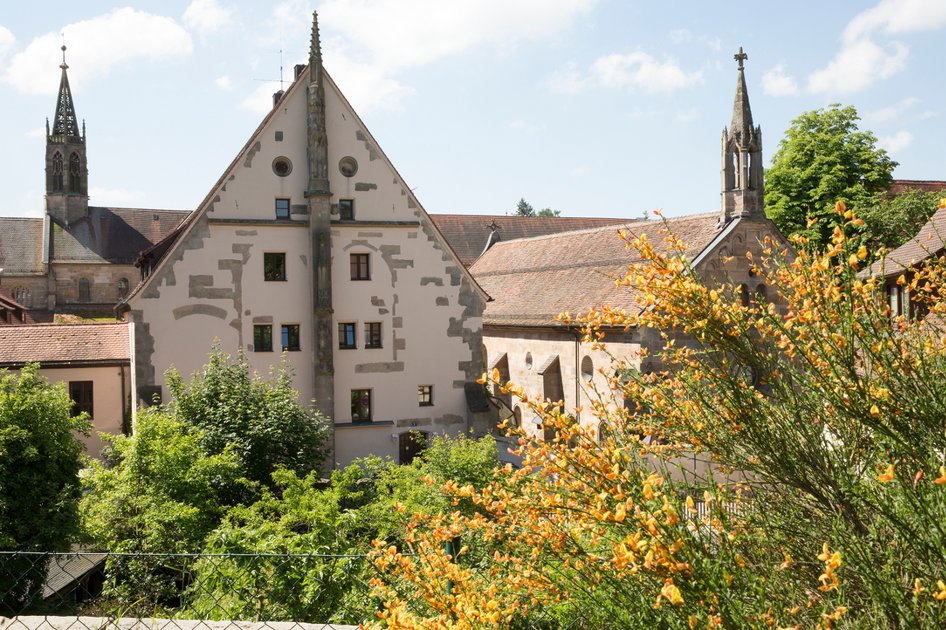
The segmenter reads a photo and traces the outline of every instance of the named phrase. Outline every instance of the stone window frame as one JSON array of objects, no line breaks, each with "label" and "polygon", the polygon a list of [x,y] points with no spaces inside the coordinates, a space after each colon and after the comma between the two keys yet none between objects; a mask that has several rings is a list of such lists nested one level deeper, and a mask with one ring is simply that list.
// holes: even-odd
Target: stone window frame
[{"label": "stone window frame", "polygon": [[87,277],[80,277],[77,282],[77,301],[81,303],[87,303],[91,302],[92,283]]},{"label": "stone window frame", "polygon": [[60,151],[55,151],[51,160],[52,164],[52,175],[51,190],[55,192],[64,192],[64,169],[63,156]]},{"label": "stone window frame", "polygon": [[418,385],[418,405],[422,407],[427,406],[433,406],[433,385]]},{"label": "stone window frame", "polygon": [[370,264],[370,253],[350,253],[350,273],[352,281],[371,281]]},{"label": "stone window frame", "polygon": [[348,350],[357,349],[356,324],[355,322],[338,322],[338,346],[340,350]]},{"label": "stone window frame", "polygon": [[369,387],[364,389],[351,389],[351,421],[354,423],[368,423],[372,422],[373,409],[372,408],[372,391]]},{"label": "stone window frame", "polygon": [[338,200],[339,216],[339,220],[351,221],[355,220],[355,203],[354,199],[348,198]]},{"label": "stone window frame", "polygon": [[81,158],[77,152],[73,152],[70,156],[69,161],[69,176],[68,180],[69,184],[69,188],[68,192],[73,193],[77,193],[81,192]]},{"label": "stone window frame", "polygon": [[253,348],[254,352],[273,352],[272,339],[272,324],[253,324]]},{"label": "stone window frame", "polygon": [[364,322],[364,348],[369,349],[382,349],[382,322]]},{"label": "stone window frame", "polygon": [[286,252],[263,252],[263,277],[264,281],[270,282],[287,281],[286,258]]},{"label": "stone window frame", "polygon": [[300,324],[281,324],[280,335],[281,346],[283,351],[301,351],[300,328]]},{"label": "stone window frame", "polygon": [[69,381],[69,395],[73,402],[70,414],[73,418],[83,412],[87,412],[89,417],[92,418],[94,414],[94,383],[90,380],[83,380],[81,381]]},{"label": "stone window frame", "polygon": [[275,216],[277,220],[286,220],[290,219],[291,207],[291,199],[280,197],[275,198]]}]

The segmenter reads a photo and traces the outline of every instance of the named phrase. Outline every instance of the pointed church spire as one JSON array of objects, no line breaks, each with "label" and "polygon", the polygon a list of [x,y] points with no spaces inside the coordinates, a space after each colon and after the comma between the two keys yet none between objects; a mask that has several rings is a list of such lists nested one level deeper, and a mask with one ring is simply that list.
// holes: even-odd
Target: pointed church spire
[{"label": "pointed church spire", "polygon": [[308,99],[308,115],[307,119],[308,135],[309,177],[308,194],[329,192],[326,120],[325,113],[325,94],[323,77],[321,48],[317,12],[313,12],[313,16],[310,49]]},{"label": "pointed church spire", "polygon": [[720,219],[722,225],[735,218],[765,218],[763,202],[763,187],[761,142],[761,129],[753,123],[744,73],[744,62],[748,57],[741,47],[734,57],[738,64],[738,74],[731,123],[728,129],[724,128],[722,136],[722,211]]},{"label": "pointed church spire", "polygon": [[317,11],[313,11],[313,17],[311,33],[309,62],[310,68],[310,82],[315,83],[321,79],[322,63],[322,58],[319,27]]},{"label": "pointed church spire", "polygon": [[75,111],[67,74],[68,66],[65,57],[66,47],[64,43],[61,48],[63,60],[60,66],[62,72],[53,127],[53,135],[65,136],[75,138],[80,138],[77,117]]}]

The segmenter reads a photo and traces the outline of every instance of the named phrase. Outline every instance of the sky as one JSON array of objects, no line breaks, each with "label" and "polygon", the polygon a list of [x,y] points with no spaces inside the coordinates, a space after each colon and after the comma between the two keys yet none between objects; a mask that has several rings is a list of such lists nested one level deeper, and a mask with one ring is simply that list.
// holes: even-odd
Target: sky
[{"label": "sky", "polygon": [[63,37],[77,116],[86,121],[91,205],[192,210],[208,192],[265,115],[282,77],[290,79],[293,65],[307,62],[312,9],[318,9],[325,66],[428,213],[504,214],[514,212],[518,199],[571,216],[637,217],[660,208],[670,217],[719,209],[720,132],[730,122],[737,71],[733,56],[740,46],[747,52],[746,77],[754,120],[763,130],[763,155],[767,165],[791,120],[803,112],[836,103],[855,105],[863,121],[899,164],[893,176],[904,179],[946,179],[946,86],[941,83],[946,0],[714,2],[630,0],[172,0],[45,0],[38,4],[4,1],[0,7],[0,135],[6,156],[0,163],[0,216],[43,215],[45,120],[54,115]]}]

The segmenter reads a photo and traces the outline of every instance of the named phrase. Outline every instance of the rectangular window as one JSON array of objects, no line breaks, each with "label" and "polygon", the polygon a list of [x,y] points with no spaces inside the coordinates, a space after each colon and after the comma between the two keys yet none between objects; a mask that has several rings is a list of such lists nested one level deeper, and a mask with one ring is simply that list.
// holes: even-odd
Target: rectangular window
[{"label": "rectangular window", "polygon": [[355,323],[338,323],[339,345],[339,349],[356,349]]},{"label": "rectangular window", "polygon": [[341,220],[354,220],[354,199],[339,199],[339,214]]},{"label": "rectangular window", "polygon": [[286,281],[286,253],[264,253],[263,257],[264,271],[264,281]]},{"label": "rectangular window", "polygon": [[369,254],[365,253],[354,253],[350,255],[350,262],[351,280],[370,280]]},{"label": "rectangular window", "polygon": [[77,416],[83,412],[88,413],[89,417],[93,416],[93,381],[69,381],[69,394],[74,404],[71,411],[72,417]]},{"label": "rectangular window", "polygon": [[433,406],[432,393],[433,385],[418,385],[418,400],[419,406]]},{"label": "rectangular window", "polygon": [[352,422],[369,422],[372,420],[371,407],[371,389],[360,389],[358,390],[351,390],[351,416]]},{"label": "rectangular window", "polygon": [[275,210],[277,219],[290,219],[290,199],[284,198],[277,198],[275,201]]},{"label": "rectangular window", "polygon": [[382,348],[381,326],[381,322],[366,322],[364,328],[365,339],[364,346],[366,348]]},{"label": "rectangular window", "polygon": [[272,352],[272,325],[266,324],[264,325],[254,325],[253,330],[253,342],[254,352]]},{"label": "rectangular window", "polygon": [[285,324],[281,326],[281,333],[282,351],[300,351],[300,327],[296,324]]}]

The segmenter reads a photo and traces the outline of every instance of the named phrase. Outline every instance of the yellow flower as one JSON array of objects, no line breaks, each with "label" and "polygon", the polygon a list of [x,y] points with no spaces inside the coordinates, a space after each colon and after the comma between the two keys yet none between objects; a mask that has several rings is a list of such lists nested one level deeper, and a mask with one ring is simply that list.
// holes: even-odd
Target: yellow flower
[{"label": "yellow flower", "polygon": [[940,208],[946,208],[946,198],[942,198],[939,203],[938,206]]},{"label": "yellow flower", "polygon": [[862,245],[858,248],[857,254],[857,258],[861,260],[867,259],[866,258],[868,254],[866,246]]},{"label": "yellow flower", "polygon": [[939,469],[940,476],[934,479],[934,483],[938,485],[942,485],[942,484],[946,483],[946,467],[941,466]]},{"label": "yellow flower", "polygon": [[678,587],[674,584],[672,580],[667,580],[661,590],[661,595],[667,599],[671,604],[678,605],[682,605],[684,601]]},{"label": "yellow flower", "polygon": [[893,464],[889,464],[887,468],[884,473],[880,474],[877,478],[879,482],[886,483],[892,481],[895,477]]},{"label": "yellow flower", "polygon": [[943,580],[937,580],[937,586],[939,591],[933,594],[934,599],[938,601],[946,600],[946,584],[944,584]]},{"label": "yellow flower", "polygon": [[914,587],[912,590],[913,596],[919,596],[925,590],[920,579],[916,578],[914,583]]},{"label": "yellow flower", "polygon": [[870,414],[875,417],[880,415],[880,411],[878,406],[875,404],[873,404],[870,409]]}]

